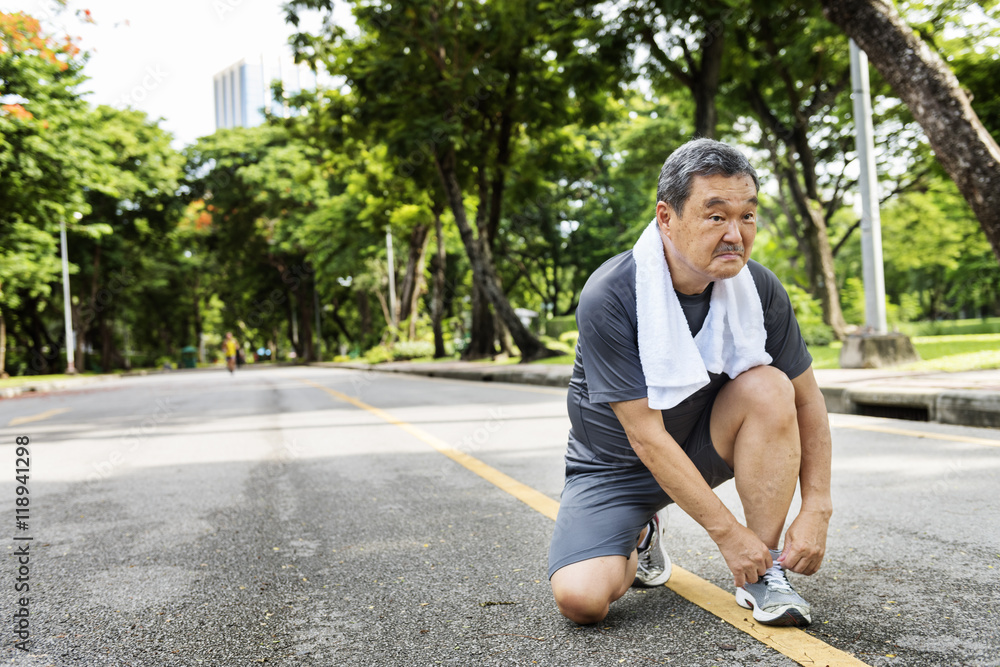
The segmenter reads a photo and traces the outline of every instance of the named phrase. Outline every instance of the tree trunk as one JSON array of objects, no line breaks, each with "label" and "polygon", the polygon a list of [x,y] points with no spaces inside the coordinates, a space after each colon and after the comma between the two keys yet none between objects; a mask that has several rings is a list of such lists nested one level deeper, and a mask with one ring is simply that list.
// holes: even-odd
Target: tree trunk
[{"label": "tree trunk", "polygon": [[[474,276],[471,299],[471,321],[468,344],[462,352],[461,359],[468,360],[490,358],[496,354],[495,340],[497,335],[494,317],[489,305],[489,299]],[[494,234],[491,229],[492,216],[496,213],[499,217],[499,204],[501,200],[494,197],[503,192],[495,188],[493,190],[494,198],[490,194],[490,189],[485,166],[482,160],[476,169],[476,179],[478,191],[478,203],[475,220],[475,241],[479,248],[492,256]]]},{"label": "tree trunk", "polygon": [[0,379],[5,379],[9,377],[5,370],[6,356],[6,326],[4,316],[2,311],[0,311]]},{"label": "tree trunk", "polygon": [[99,329],[101,336],[101,368],[103,373],[109,373],[113,366],[114,343],[113,326],[107,317],[102,317]]},{"label": "tree trunk", "polygon": [[416,318],[424,274],[426,251],[430,237],[428,225],[418,225],[413,228],[410,235],[407,265],[399,300],[399,316],[398,321],[401,325],[405,320],[410,320],[409,336],[412,340],[415,336]]},{"label": "tree trunk", "polygon": [[494,317],[490,309],[488,297],[484,294],[479,284],[474,281],[472,286],[471,303],[471,321],[469,343],[460,356],[464,360],[472,360],[492,357],[497,352],[494,345],[495,335]]},{"label": "tree trunk", "polygon": [[454,147],[448,147],[443,156],[435,156],[435,163],[464,245],[472,266],[474,282],[479,284],[490,303],[508,328],[522,355],[522,363],[547,356],[552,354],[536,337],[524,327],[501,289],[489,249],[478,242],[469,223],[464,206],[462,191],[455,170],[455,156]]},{"label": "tree trunk", "polygon": [[434,335],[435,350],[434,357],[439,358],[447,356],[444,341],[442,324],[444,309],[444,297],[446,250],[443,235],[443,227],[441,217],[441,211],[436,208],[433,211],[435,222],[435,230],[437,249],[434,265],[434,274],[432,304],[432,324]]},{"label": "tree trunk", "polygon": [[89,299],[85,305],[82,298],[78,307],[71,307],[71,320],[74,324],[75,338],[74,368],[79,372],[83,372],[87,367],[84,349],[93,319],[101,317],[104,304],[98,304],[98,299],[101,251],[102,247],[99,243],[95,246],[92,270],[91,291]]},{"label": "tree trunk", "polygon": [[789,169],[786,175],[797,208],[806,223],[803,227],[811,259],[810,264],[815,270],[812,280],[814,291],[820,298],[824,314],[824,320],[831,328],[837,340],[843,340],[846,336],[846,323],[843,317],[836,281],[834,262],[822,206],[817,202],[808,198],[802,189],[793,170]]},{"label": "tree trunk", "polygon": [[362,344],[367,344],[366,338],[372,333],[372,318],[370,305],[367,292],[359,289],[355,291],[358,311],[360,319]]},{"label": "tree trunk", "polygon": [[339,313],[340,303],[338,299],[334,298],[331,303],[332,309],[330,312],[330,317],[342,334],[346,342],[350,343],[352,339],[347,326],[343,319]]},{"label": "tree trunk", "polygon": [[316,351],[313,332],[315,315],[314,304],[314,299],[307,295],[307,280],[301,279],[294,291],[295,299],[298,303],[301,316],[299,331],[299,338],[301,342],[302,354],[305,361],[310,362],[316,361]]},{"label": "tree trunk", "polygon": [[194,308],[193,316],[194,318],[194,332],[195,340],[198,350],[198,361],[203,364],[206,363],[203,336],[202,337],[203,330],[199,291],[200,287],[200,275],[196,275],[195,279],[193,304]]},{"label": "tree trunk", "polygon": [[706,21],[705,34],[700,44],[701,56],[700,70],[692,77],[693,84],[691,90],[695,103],[695,136],[715,139],[718,120],[716,101],[725,42],[724,37],[724,23],[720,21]]},{"label": "tree trunk", "polygon": [[942,59],[926,45],[904,21],[892,4],[879,0],[822,0],[825,15],[848,34],[868,56],[871,62],[907,106],[926,134],[938,160],[952,179],[976,215],[996,256],[1000,259],[1000,148],[981,123],[956,77]]}]

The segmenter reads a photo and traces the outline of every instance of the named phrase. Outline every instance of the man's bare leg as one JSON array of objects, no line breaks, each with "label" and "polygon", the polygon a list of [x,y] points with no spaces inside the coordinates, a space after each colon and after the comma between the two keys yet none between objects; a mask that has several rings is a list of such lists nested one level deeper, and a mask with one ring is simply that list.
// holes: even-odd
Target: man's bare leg
[{"label": "man's bare leg", "polygon": [[[713,441],[720,454],[734,469],[737,490],[743,504],[748,528],[771,550],[772,559],[777,559],[784,525],[799,475],[801,455],[794,387],[783,373],[770,367],[757,367],[741,375],[723,387],[713,408],[711,425]],[[760,581],[748,583],[736,590],[735,602],[752,611],[754,619],[766,625],[805,626],[811,622],[811,607],[791,586],[780,564],[775,562]]]},{"label": "man's bare leg", "polygon": [[555,599],[561,613],[569,619],[581,625],[593,624],[601,621],[607,616],[611,603],[622,597],[634,582],[637,566],[637,554],[634,550],[628,559],[621,556],[605,556],[574,563],[561,568],[554,573],[550,581]]},{"label": "man's bare leg", "polygon": [[784,373],[772,367],[764,366],[750,369],[724,385],[716,399],[711,418],[711,436],[717,451],[735,472],[736,487],[744,509],[747,525],[771,550],[778,548],[799,475],[801,450],[798,430],[794,387]]}]

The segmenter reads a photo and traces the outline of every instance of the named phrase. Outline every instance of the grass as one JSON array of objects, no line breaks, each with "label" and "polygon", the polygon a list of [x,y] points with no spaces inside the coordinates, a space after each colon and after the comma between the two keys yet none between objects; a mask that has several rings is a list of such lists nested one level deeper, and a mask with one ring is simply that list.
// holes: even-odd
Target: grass
[{"label": "grass", "polygon": [[0,379],[0,389],[21,386],[27,384],[32,384],[37,382],[54,381],[67,379],[84,375],[91,375],[91,373],[82,373],[77,375],[60,374],[46,375],[38,375],[16,376],[5,379]]},{"label": "grass", "polygon": [[898,324],[898,329],[907,336],[915,337],[958,335],[993,334],[1000,333],[1000,318],[945,320],[909,323]]},{"label": "grass", "polygon": [[[918,336],[910,338],[922,361],[895,367],[900,370],[957,372],[962,371],[1000,368],[1000,333],[982,333],[963,335]],[[809,350],[814,360],[814,369],[832,369],[839,368],[840,342],[835,342],[828,346],[810,346]]]}]

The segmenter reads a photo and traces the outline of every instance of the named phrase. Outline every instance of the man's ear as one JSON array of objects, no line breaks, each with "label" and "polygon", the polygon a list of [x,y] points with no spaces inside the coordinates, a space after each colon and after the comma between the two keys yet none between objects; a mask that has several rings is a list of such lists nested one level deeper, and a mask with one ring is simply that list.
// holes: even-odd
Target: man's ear
[{"label": "man's ear", "polygon": [[665,236],[669,237],[672,223],[675,221],[676,215],[671,206],[663,201],[659,201],[656,206],[656,216],[657,224],[661,233]]}]

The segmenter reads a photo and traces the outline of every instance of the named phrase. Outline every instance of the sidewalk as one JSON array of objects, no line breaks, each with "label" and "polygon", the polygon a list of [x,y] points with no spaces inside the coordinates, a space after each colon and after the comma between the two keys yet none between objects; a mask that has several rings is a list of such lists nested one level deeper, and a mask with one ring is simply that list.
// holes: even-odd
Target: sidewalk
[{"label": "sidewalk", "polygon": [[[897,371],[890,369],[830,369],[814,371],[830,412],[937,422],[951,424],[1000,428],[1000,369],[953,373],[937,372]],[[572,373],[572,365],[496,365],[474,362],[447,361],[421,363],[391,362],[373,366],[365,363],[322,363],[313,365],[371,371],[403,373],[452,379],[520,383],[566,388]]]}]

